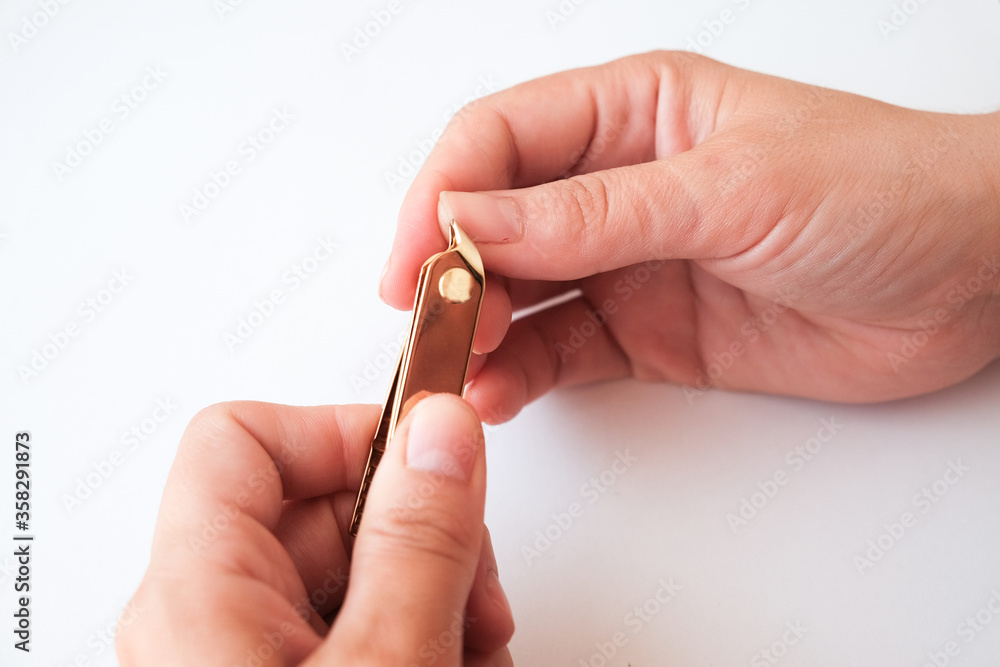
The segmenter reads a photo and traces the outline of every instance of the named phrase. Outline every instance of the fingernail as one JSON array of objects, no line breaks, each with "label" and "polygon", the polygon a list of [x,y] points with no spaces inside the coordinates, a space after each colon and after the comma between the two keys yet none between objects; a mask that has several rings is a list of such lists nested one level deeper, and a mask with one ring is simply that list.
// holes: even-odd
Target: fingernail
[{"label": "fingernail", "polygon": [[439,199],[438,213],[441,224],[446,225],[454,218],[471,237],[473,241],[483,243],[511,243],[520,240],[523,235],[523,222],[520,207],[512,197],[508,196],[479,193],[455,192],[442,192]]},{"label": "fingernail", "polygon": [[482,437],[477,419],[470,409],[463,405],[457,397],[445,395],[434,395],[422,400],[413,408],[407,437],[406,464],[408,468],[437,473],[467,482],[470,478]]},{"label": "fingernail", "polygon": [[381,271],[378,284],[378,292],[380,299],[384,302],[386,301],[383,295],[383,284],[385,277],[390,269],[391,255],[386,260],[384,265]]}]

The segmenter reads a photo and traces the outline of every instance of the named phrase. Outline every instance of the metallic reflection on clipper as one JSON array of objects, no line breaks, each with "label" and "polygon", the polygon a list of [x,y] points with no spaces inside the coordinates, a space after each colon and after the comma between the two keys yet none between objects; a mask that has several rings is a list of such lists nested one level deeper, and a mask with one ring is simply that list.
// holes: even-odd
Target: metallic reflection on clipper
[{"label": "metallic reflection on clipper", "polygon": [[356,503],[350,533],[356,535],[373,475],[397,424],[420,399],[429,394],[447,392],[462,395],[484,291],[484,271],[479,251],[453,219],[450,228],[450,244],[447,250],[428,259],[421,269],[407,343],[402,348],[393,379],[381,415]]}]

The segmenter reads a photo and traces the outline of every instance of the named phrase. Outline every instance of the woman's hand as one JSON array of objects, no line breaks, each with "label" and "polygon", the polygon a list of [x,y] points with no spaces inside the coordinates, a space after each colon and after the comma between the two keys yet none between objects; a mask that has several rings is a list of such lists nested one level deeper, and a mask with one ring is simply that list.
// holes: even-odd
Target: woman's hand
[{"label": "woman's hand", "polygon": [[[186,430],[163,497],[149,569],[131,605],[117,648],[122,667],[169,665],[387,665],[499,666],[512,664],[506,645],[513,631],[511,612],[499,583],[490,538],[483,525],[486,475],[482,430],[474,411],[457,396],[439,395],[423,399],[400,424],[373,480],[356,543],[347,534],[378,414],[376,406],[336,406],[301,408],[249,402],[220,404],[200,412]],[[331,628],[323,618],[337,613]]]},{"label": "woman's hand", "polygon": [[[693,54],[657,52],[535,80],[480,100],[456,116],[418,174],[402,207],[394,247],[381,284],[382,298],[399,309],[411,306],[419,265],[445,243],[437,227],[453,217],[471,234],[492,273],[475,351],[488,354],[466,395],[486,421],[503,421],[552,387],[626,376],[682,383],[691,398],[709,386],[790,394],[839,401],[877,401],[917,394],[954,384],[1000,355],[1000,114],[965,116],[914,111],[851,95],[739,70]],[[577,287],[580,297],[508,325],[511,312]]]}]

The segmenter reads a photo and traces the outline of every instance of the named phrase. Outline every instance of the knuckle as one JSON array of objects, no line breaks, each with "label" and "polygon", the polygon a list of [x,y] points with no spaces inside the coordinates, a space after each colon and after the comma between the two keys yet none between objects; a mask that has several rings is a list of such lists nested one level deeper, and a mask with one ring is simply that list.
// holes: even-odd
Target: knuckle
[{"label": "knuckle", "polygon": [[640,55],[642,65],[659,79],[661,90],[672,91],[676,94],[685,89],[683,82],[689,79],[694,69],[708,66],[715,62],[708,58],[693,52],[680,51],[659,50]]},{"label": "knuckle", "polygon": [[609,199],[609,188],[605,180],[615,178],[611,174],[606,172],[602,177],[595,174],[583,174],[560,182],[562,191],[561,198],[571,209],[569,219],[577,221],[576,234],[582,237],[602,232],[608,221]]},{"label": "knuckle", "polygon": [[682,78],[685,72],[684,71],[693,62],[703,57],[695,53],[680,52],[674,51],[660,51],[655,61],[657,69],[662,81],[673,89]]},{"label": "knuckle", "polygon": [[178,459],[175,465],[179,465],[186,470],[195,459],[199,459],[211,451],[218,451],[228,439],[222,436],[232,433],[238,426],[234,413],[236,404],[232,402],[222,402],[213,404],[201,409],[192,417],[187,426],[179,446]]},{"label": "knuckle", "polygon": [[191,419],[188,425],[188,429],[197,432],[201,432],[218,430],[234,420],[234,411],[236,406],[236,402],[219,402],[203,408],[196,413]]},{"label": "knuckle", "polygon": [[691,51],[679,50],[655,49],[645,52],[627,56],[621,59],[630,64],[664,73],[682,74],[681,72],[695,63],[704,63],[715,62],[708,58]]},{"label": "knuckle", "polygon": [[[257,409],[264,404],[252,401],[229,401],[212,404],[198,411],[191,419],[187,428],[190,433],[198,435],[231,435],[243,432],[247,433],[256,439],[254,424],[264,416],[269,427],[273,427],[276,433],[276,442],[288,443],[288,435],[283,420],[270,418],[269,413],[262,413]],[[216,438],[199,439],[199,446],[210,446],[216,443],[221,444],[226,441]]]},{"label": "knuckle", "polygon": [[495,105],[493,95],[488,95],[468,102],[458,108],[446,124],[445,133],[450,135],[462,127],[466,127],[474,129],[481,129],[490,123],[496,121],[496,117],[503,117]]},{"label": "knuckle", "polygon": [[478,551],[481,540],[482,522],[464,522],[452,513],[430,502],[417,502],[394,506],[368,525],[368,534],[375,539],[382,550],[388,543],[395,550],[404,554],[420,553],[430,555],[458,566],[463,566],[469,562],[470,554]]}]

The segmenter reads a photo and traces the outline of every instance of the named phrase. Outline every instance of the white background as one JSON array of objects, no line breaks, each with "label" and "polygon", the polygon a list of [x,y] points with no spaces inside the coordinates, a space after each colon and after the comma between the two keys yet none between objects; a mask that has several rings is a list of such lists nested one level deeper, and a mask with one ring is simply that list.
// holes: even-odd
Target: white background
[{"label": "white background", "polygon": [[[543,74],[655,48],[684,48],[728,7],[736,18],[717,35],[702,34],[706,54],[737,65],[921,108],[973,112],[1000,108],[1000,4],[995,0],[923,0],[902,28],[884,37],[877,25],[894,11],[889,0],[659,2],[584,0],[553,26],[559,2],[410,2],[350,61],[341,49],[385,2],[246,1],[222,17],[211,0],[69,2],[23,43],[10,42],[41,5],[19,0],[0,8],[0,277],[3,498],[12,498],[13,433],[28,429],[34,441],[33,651],[28,658],[12,650],[11,548],[0,549],[4,665],[116,664],[103,637],[145,570],[158,499],[182,429],[196,411],[212,402],[246,398],[297,404],[381,402],[389,377],[385,360],[408,319],[379,302],[375,290],[405,186],[390,188],[385,178],[443,126],[456,107],[494,83],[506,86]],[[781,638],[789,621],[807,629],[777,665],[922,665],[950,639],[959,642],[955,665],[1000,665],[1000,617],[965,641],[958,626],[1000,590],[1000,366],[994,365],[960,386],[918,399],[865,407],[712,391],[689,402],[678,387],[623,382],[559,392],[531,406],[509,425],[488,432],[490,477],[487,517],[518,627],[511,649],[521,665],[602,665],[598,646],[624,630],[628,639],[608,665],[753,665],[757,653]],[[792,471],[784,456],[816,435],[824,418],[843,426],[736,535],[725,518],[778,470]],[[68,510],[64,501],[122,442],[122,433],[152,417],[158,398],[179,406],[80,505]],[[178,209],[232,159],[242,169],[203,212],[186,222]],[[908,509],[917,522],[863,575],[854,560]],[[248,340],[231,351],[224,339],[275,288],[286,298]],[[580,489],[627,450],[639,460],[591,505]],[[277,108],[295,117],[252,162],[239,150],[247,135],[264,128]],[[912,499],[958,461],[971,470],[924,514]],[[584,514],[529,563],[524,551],[574,502],[583,502]],[[53,166],[106,118],[110,133],[61,180]],[[296,289],[282,277],[312,253],[320,237],[339,249]],[[682,589],[637,631],[627,616],[672,579]],[[72,322],[80,332],[26,380],[18,370]],[[147,68],[160,68],[166,75],[125,118],[117,99],[142,84]],[[132,278],[92,319],[79,304],[101,296],[116,270]],[[5,499],[0,540],[11,545],[13,510]]]}]

